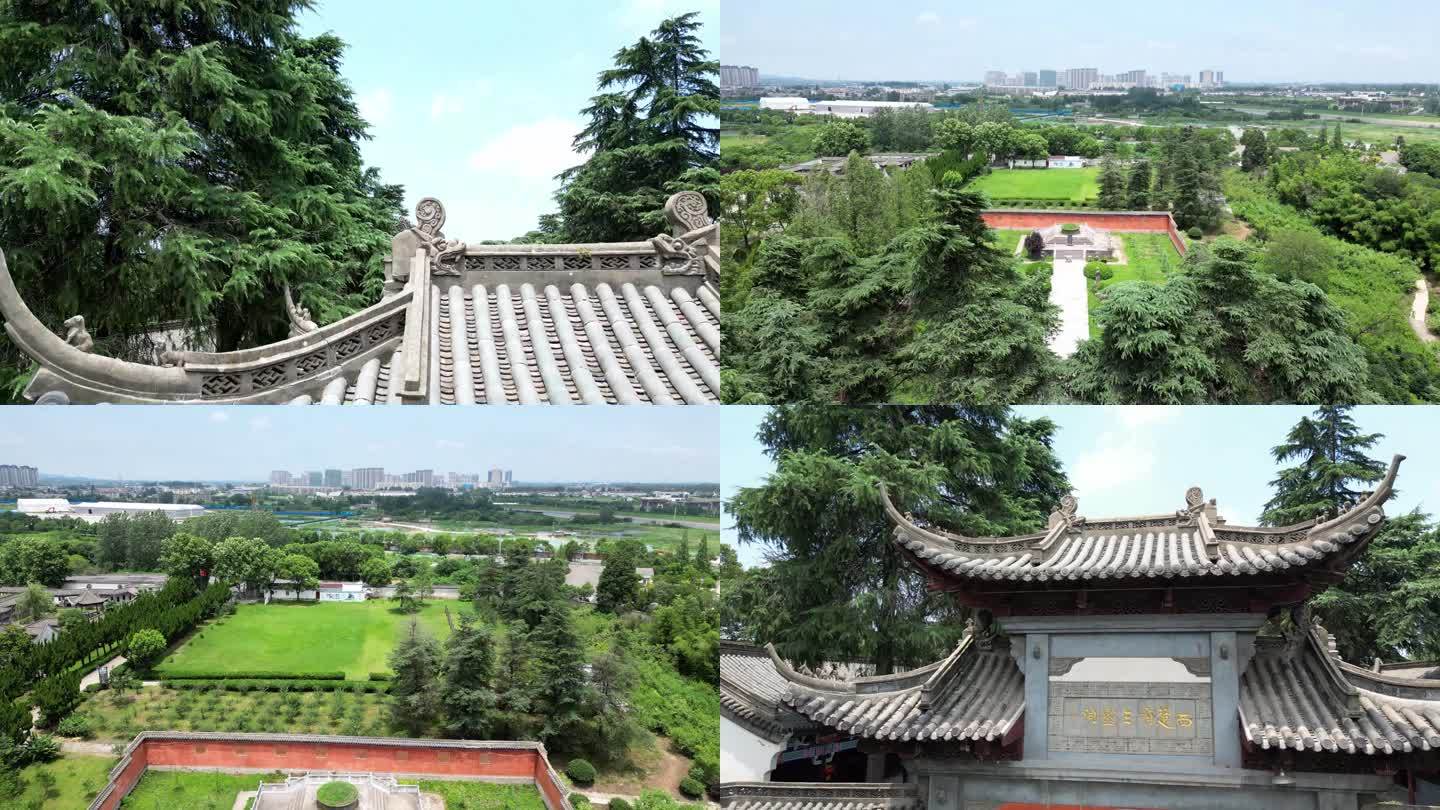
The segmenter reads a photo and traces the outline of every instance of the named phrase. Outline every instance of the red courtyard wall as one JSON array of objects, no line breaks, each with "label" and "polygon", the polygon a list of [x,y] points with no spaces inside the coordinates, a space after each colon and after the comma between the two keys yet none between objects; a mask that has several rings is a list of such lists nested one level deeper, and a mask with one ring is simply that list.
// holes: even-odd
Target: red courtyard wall
[{"label": "red courtyard wall", "polygon": [[564,791],[541,746],[527,743],[497,744],[359,738],[147,732],[137,737],[111,775],[111,783],[90,806],[90,810],[115,810],[149,767],[269,772],[342,771],[475,778],[501,778],[533,780],[552,810],[570,810]]},{"label": "red courtyard wall", "polygon": [[1085,224],[1096,228],[1120,232],[1166,232],[1180,256],[1186,255],[1186,247],[1173,218],[1168,212],[1119,212],[1062,210],[1003,209],[990,209],[981,214],[988,227],[999,229],[1037,229],[1065,223]]}]

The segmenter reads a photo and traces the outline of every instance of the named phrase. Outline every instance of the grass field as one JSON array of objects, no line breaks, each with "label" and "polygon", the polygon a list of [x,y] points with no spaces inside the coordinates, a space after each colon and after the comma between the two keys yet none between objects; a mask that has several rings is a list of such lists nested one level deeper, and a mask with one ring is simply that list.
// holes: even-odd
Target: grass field
[{"label": "grass field", "polygon": [[427,780],[416,782],[406,782],[406,784],[418,784],[422,792],[438,794],[445,800],[445,807],[460,810],[546,810],[545,805],[537,789],[529,785],[504,785],[473,782]]},{"label": "grass field", "polygon": [[[1174,247],[1166,234],[1147,234],[1128,233],[1116,235],[1121,239],[1126,257],[1126,264],[1113,264],[1114,275],[1100,284],[1101,291],[1123,283],[1163,283],[1170,274],[1178,270],[1183,260]],[[1099,297],[1091,284],[1087,286],[1089,306],[1089,329],[1091,340],[1100,335],[1097,318],[1099,308],[1103,306],[1103,300]]]},{"label": "grass field", "polygon": [[[54,762],[28,766],[21,770],[20,777],[24,786],[17,797],[0,797],[0,806],[19,808],[39,807],[50,808],[85,808],[107,783],[109,771],[116,760],[110,757],[77,755],[66,755]],[[55,780],[48,793],[42,781],[46,773]]]},{"label": "grass field", "polygon": [[993,199],[1068,200],[1077,202],[1096,199],[1098,192],[1098,166],[1079,169],[997,169],[974,180],[970,187],[984,192]]},{"label": "grass field", "polygon": [[[238,606],[235,614],[207,624],[156,668],[162,676],[170,670],[269,671],[344,671],[348,679],[365,680],[370,673],[387,670],[386,659],[411,617],[396,612],[392,600],[375,600],[357,604],[331,603],[246,604]],[[431,601],[417,616],[422,626],[440,640],[450,635],[443,611],[448,603],[453,616],[463,603]]]},{"label": "grass field", "polygon": [[994,229],[996,234],[996,244],[1000,249],[1008,254],[1014,254],[1022,241],[1031,231],[1030,229]]},{"label": "grass field", "polygon": [[173,772],[147,771],[130,795],[120,805],[127,810],[232,810],[238,793],[255,790],[262,781],[281,782],[286,778],[282,773],[237,775],[205,772]]},{"label": "grass field", "polygon": [[76,711],[91,718],[96,740],[126,741],[142,730],[206,731],[369,736],[388,736],[392,734],[383,709],[388,696],[376,693],[320,692],[249,692],[204,692],[146,687],[119,705],[105,692],[90,694]]}]

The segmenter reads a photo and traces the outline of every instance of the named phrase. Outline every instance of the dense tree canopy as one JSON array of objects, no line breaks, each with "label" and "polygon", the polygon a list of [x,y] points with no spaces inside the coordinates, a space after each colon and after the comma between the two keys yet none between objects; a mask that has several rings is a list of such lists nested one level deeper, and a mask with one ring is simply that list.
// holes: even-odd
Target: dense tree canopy
[{"label": "dense tree canopy", "polygon": [[770,565],[746,575],[756,581],[727,585],[726,626],[733,636],[775,645],[787,659],[808,663],[852,657],[875,661],[882,672],[932,661],[946,653],[962,631],[962,618],[950,600],[927,591],[923,578],[901,556],[891,539],[892,527],[883,512],[876,484],[884,481],[898,507],[970,535],[987,536],[1028,532],[1037,528],[1070,487],[1051,448],[1052,422],[1018,418],[1003,408],[795,405],[774,408],[758,434],[777,469],[761,486],[742,489],[730,503],[742,543],[760,545]]},{"label": "dense tree canopy", "polygon": [[1255,248],[1223,237],[1208,246],[1192,248],[1181,273],[1160,284],[1126,284],[1113,287],[1098,314],[1101,337],[1085,342],[1067,365],[1067,390],[1079,400],[1098,403],[1124,403],[1367,402],[1375,400],[1364,352],[1349,338],[1345,316],[1318,287],[1303,281],[1283,281],[1261,270]]},{"label": "dense tree canopy", "polygon": [[1382,437],[1377,433],[1363,434],[1351,416],[1352,408],[1348,406],[1327,405],[1320,408],[1310,417],[1304,417],[1292,427],[1282,443],[1273,447],[1271,452],[1277,463],[1299,460],[1299,465],[1284,469],[1271,484],[1275,491],[1262,516],[1264,524],[1278,526],[1291,525],[1315,518],[1326,519],[1333,518],[1359,501],[1364,493],[1358,486],[1380,480],[1386,469],[1385,464],[1364,454]]},{"label": "dense tree canopy", "polygon": [[[277,339],[287,334],[280,287],[288,283],[321,321],[333,320],[370,302],[380,283],[380,259],[401,219],[401,192],[362,165],[358,148],[367,128],[340,73],[343,43],[332,35],[301,37],[294,22],[305,0],[259,0],[197,4],[175,0],[147,3],[41,3],[0,1],[0,51],[6,55],[0,98],[0,239],[21,291],[42,320],[58,328],[62,319],[80,312],[104,353],[141,356],[150,348],[137,339],[157,323],[174,319],[211,333],[222,351]],[[27,364],[10,353],[11,375]]]},{"label": "dense tree canopy", "polygon": [[718,160],[718,130],[712,123],[719,110],[719,91],[714,79],[720,66],[700,44],[698,13],[688,13],[662,21],[651,34],[616,52],[613,67],[601,72],[596,85],[600,93],[582,113],[589,121],[575,139],[576,148],[591,153],[588,161],[559,175],[563,185],[557,193],[558,214],[545,217],[536,236],[570,242],[641,241],[667,229],[662,209],[669,194],[688,189],[700,191],[713,200],[719,177],[712,165]]}]

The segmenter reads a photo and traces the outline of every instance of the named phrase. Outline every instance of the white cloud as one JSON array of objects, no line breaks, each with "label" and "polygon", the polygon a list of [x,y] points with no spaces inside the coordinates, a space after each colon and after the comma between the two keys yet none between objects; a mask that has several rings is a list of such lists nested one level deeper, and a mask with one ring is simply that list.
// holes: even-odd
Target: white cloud
[{"label": "white cloud", "polygon": [[453,115],[463,112],[464,106],[463,98],[442,93],[437,93],[432,97],[431,112],[431,119],[438,119],[446,115]]},{"label": "white cloud", "polygon": [[932,10],[927,10],[916,16],[916,23],[922,25],[934,25],[940,23],[941,19],[938,13]]},{"label": "white cloud", "polygon": [[462,449],[466,446],[463,442],[447,439],[440,439],[435,442],[435,448],[442,450],[457,450]]},{"label": "white cloud", "polygon": [[1114,406],[1109,409],[1110,415],[1117,419],[1123,427],[1133,430],[1156,425],[1171,424],[1179,418],[1180,412],[1178,408],[1163,406]]},{"label": "white cloud", "polygon": [[209,419],[212,423],[224,423],[229,421],[229,416],[227,412],[219,410],[210,412]]},{"label": "white cloud", "polygon": [[362,117],[371,125],[380,125],[386,123],[393,109],[393,97],[389,88],[381,87],[369,93],[361,95],[357,101],[357,107]]},{"label": "white cloud", "polygon": [[1152,443],[1140,431],[1125,432],[1108,432],[1098,435],[1094,448],[1080,455],[1072,466],[1070,477],[1076,496],[1081,497],[1129,487],[1149,479],[1155,467],[1155,457],[1151,447]]},{"label": "white cloud", "polygon": [[472,169],[513,177],[548,179],[562,171],[583,162],[585,157],[574,150],[571,142],[581,127],[574,121],[556,117],[516,126],[485,142],[470,155],[468,163]]}]

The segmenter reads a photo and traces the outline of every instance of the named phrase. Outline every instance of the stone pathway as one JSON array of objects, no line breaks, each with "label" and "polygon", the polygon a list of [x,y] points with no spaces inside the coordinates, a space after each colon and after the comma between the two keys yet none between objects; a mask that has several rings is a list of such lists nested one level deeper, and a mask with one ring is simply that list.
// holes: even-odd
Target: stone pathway
[{"label": "stone pathway", "polygon": [[[85,687],[91,684],[99,683],[99,667],[95,668],[97,669],[84,676],[80,682],[80,688],[83,693]],[[124,656],[117,656],[103,666],[109,667],[111,671],[117,666],[127,660]]]},{"label": "stone pathway", "polygon": [[1085,263],[1083,259],[1069,258],[1055,258],[1051,281],[1050,302],[1061,309],[1061,327],[1050,342],[1050,348],[1063,359],[1074,354],[1080,342],[1089,338],[1089,322],[1087,284],[1084,274]]},{"label": "stone pathway", "polygon": [[61,750],[66,753],[78,754],[90,756],[114,756],[113,747],[114,743],[108,742],[77,740],[62,740],[61,745]]},{"label": "stone pathway", "polygon": [[257,796],[258,791],[245,791],[238,794],[231,810],[245,810],[247,801]]},{"label": "stone pathway", "polygon": [[1427,324],[1427,313],[1429,298],[1429,287],[1424,277],[1416,280],[1416,291],[1413,301],[1409,321],[1417,336],[1422,342],[1435,342],[1440,341],[1439,337],[1429,331]]}]

